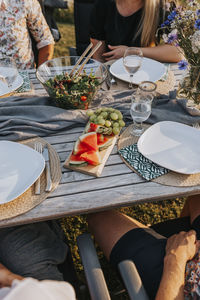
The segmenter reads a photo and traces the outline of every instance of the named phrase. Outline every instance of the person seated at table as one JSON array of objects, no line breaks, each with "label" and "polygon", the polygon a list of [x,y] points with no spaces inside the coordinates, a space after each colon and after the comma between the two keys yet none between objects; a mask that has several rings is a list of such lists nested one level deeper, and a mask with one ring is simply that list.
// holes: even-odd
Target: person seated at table
[{"label": "person seated at table", "polygon": [[12,57],[15,61],[19,69],[29,69],[35,66],[34,58],[34,54],[32,49],[31,34],[37,44],[38,52],[38,65],[39,65],[53,57],[54,41],[53,37],[47,24],[42,12],[40,5],[37,0],[23,0],[19,1],[15,0],[2,0],[0,3],[0,56],[7,56]]},{"label": "person seated at table", "polygon": [[75,293],[73,287],[69,283],[61,281],[45,280],[39,281],[35,279],[31,278],[25,278],[13,273],[0,263],[0,300],[29,300],[33,299],[42,300],[56,299],[63,300],[75,300],[76,298]]},{"label": "person seated at table", "polygon": [[163,62],[179,62],[183,57],[179,50],[174,46],[166,44],[160,44],[159,38],[157,37],[158,29],[165,20],[165,0],[97,0],[91,13],[90,28],[90,33],[91,41],[94,46],[100,41],[103,43],[93,56],[93,58],[103,62],[104,61],[122,58],[127,47],[140,47],[143,53],[143,56]]},{"label": "person seated at table", "polygon": [[[75,283],[76,278],[75,278],[73,266],[70,262],[69,257],[69,248],[63,231],[56,221],[49,221],[47,222],[43,222],[18,226],[2,229],[0,229],[0,262],[13,273],[25,277],[31,277],[38,280],[53,280],[62,281],[67,278],[68,281]],[[65,274],[62,273],[64,268]],[[62,266],[66,264],[66,268]]]},{"label": "person seated at table", "polygon": [[[132,260],[135,264],[148,295],[152,299],[161,300],[184,299],[184,290],[185,270],[187,261],[192,259],[197,252],[200,258],[200,225],[200,195],[189,197],[183,210],[180,218],[170,220],[148,227],[133,219],[117,211],[107,211],[88,215],[88,219],[89,227],[94,235],[95,239],[107,258],[114,267],[117,267],[118,263],[124,260],[128,259]],[[196,279],[196,286],[200,285],[200,262],[198,259],[198,264],[194,262],[197,272],[190,273],[187,266],[187,279],[191,274],[191,278]]]}]

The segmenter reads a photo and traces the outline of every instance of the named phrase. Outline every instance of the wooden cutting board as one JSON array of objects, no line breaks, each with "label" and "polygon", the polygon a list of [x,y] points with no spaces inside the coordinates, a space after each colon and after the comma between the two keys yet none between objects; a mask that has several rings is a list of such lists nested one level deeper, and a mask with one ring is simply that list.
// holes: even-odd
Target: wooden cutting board
[{"label": "wooden cutting board", "polygon": [[98,166],[89,165],[89,164],[86,166],[74,166],[69,164],[70,157],[72,152],[71,152],[69,156],[66,160],[63,166],[66,168],[80,172],[86,174],[98,177],[100,176],[102,172],[106,162],[116,142],[117,138],[114,136],[115,137],[111,137],[112,142],[110,146],[106,149],[102,151],[99,151],[100,156],[102,160],[101,164],[97,165]]}]

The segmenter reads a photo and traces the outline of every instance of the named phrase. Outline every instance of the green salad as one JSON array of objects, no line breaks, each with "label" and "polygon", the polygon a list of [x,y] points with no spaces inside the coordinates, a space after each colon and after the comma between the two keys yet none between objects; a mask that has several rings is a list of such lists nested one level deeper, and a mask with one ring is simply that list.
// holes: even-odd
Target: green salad
[{"label": "green salad", "polygon": [[91,73],[88,76],[85,72],[77,76],[75,75],[72,76],[67,73],[61,74],[62,75],[57,75],[52,79],[47,80],[44,84],[49,94],[55,101],[58,106],[64,108],[87,109],[97,89],[97,87],[100,83],[97,77]]}]

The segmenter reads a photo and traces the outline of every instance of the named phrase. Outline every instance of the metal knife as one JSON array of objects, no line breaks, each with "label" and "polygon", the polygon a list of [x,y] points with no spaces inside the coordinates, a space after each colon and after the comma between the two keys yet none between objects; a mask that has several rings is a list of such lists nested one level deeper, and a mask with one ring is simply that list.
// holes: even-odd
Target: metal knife
[{"label": "metal knife", "polygon": [[52,183],[50,170],[49,155],[49,151],[47,146],[45,146],[43,150],[42,154],[45,160],[46,177],[46,186],[45,190],[46,192],[50,192],[52,188]]}]

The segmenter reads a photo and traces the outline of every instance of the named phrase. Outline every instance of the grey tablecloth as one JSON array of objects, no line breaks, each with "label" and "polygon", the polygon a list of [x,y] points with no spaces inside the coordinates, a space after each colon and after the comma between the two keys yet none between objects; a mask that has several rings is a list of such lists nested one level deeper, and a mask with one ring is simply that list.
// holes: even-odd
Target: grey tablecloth
[{"label": "grey tablecloth", "polygon": [[[18,140],[32,137],[36,135],[40,136],[44,136],[75,127],[86,124],[87,118],[86,111],[76,110],[66,110],[56,107],[52,104],[52,100],[48,97],[37,97],[29,98],[11,97],[0,100],[0,140],[6,139],[9,140]],[[175,97],[175,92],[170,92],[170,95],[163,95],[154,100],[151,115],[147,122],[152,124],[156,122],[166,120],[175,121],[191,125],[200,122],[200,114],[194,110],[188,109],[186,105],[186,100],[177,100]],[[132,91],[128,90],[129,91],[104,91],[100,92],[93,103],[93,107],[104,106],[113,107],[119,109],[124,115],[126,121],[131,123],[131,117],[129,112],[131,100]]]}]

